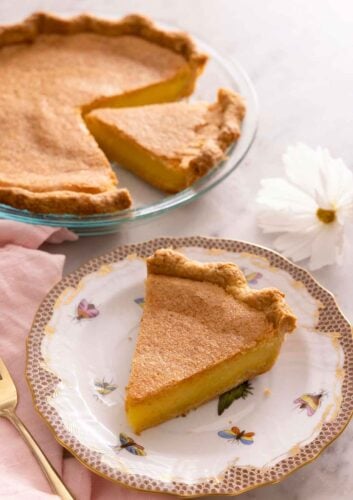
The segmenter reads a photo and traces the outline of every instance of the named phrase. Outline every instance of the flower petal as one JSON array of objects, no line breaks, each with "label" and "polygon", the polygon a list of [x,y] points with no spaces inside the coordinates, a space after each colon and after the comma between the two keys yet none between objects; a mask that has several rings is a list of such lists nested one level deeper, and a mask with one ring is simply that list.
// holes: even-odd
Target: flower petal
[{"label": "flower petal", "polygon": [[310,257],[309,266],[310,270],[316,270],[324,266],[341,262],[343,247],[343,226],[337,223],[332,224],[320,224],[313,230],[305,234],[291,233],[285,233],[278,237],[274,242],[275,248],[294,261],[299,261]]},{"label": "flower petal", "polygon": [[266,179],[261,182],[262,187],[259,192],[256,200],[259,205],[258,216],[258,225],[266,232],[303,231],[310,230],[318,221],[315,214],[317,209],[314,201],[305,193],[295,186],[292,185],[284,179],[275,178]]},{"label": "flower petal", "polygon": [[345,220],[349,222],[353,221],[353,201],[351,202],[346,203],[348,204],[342,204],[336,211],[336,213],[337,219],[340,224],[344,224]]},{"label": "flower petal", "polygon": [[283,156],[283,160],[287,176],[292,183],[314,198],[318,207],[325,209],[337,209],[345,205],[350,209],[343,212],[348,216],[353,213],[353,174],[343,162],[341,159],[334,159],[330,154],[328,150],[318,147],[315,151],[304,144],[300,143],[295,146],[288,147],[286,152]]},{"label": "flower petal", "polygon": [[274,244],[275,248],[282,253],[287,257],[291,258],[295,262],[311,257],[312,248],[312,244],[314,240],[316,235],[317,229],[316,230],[309,232],[305,234],[291,233],[286,233],[282,235],[275,239]]},{"label": "flower petal", "polygon": [[323,224],[321,229],[316,236],[312,244],[311,257],[309,263],[309,268],[312,270],[316,270],[324,266],[342,262],[341,261],[343,249],[343,226],[337,223],[330,224]]},{"label": "flower petal", "polygon": [[314,200],[299,188],[294,186],[284,179],[278,178],[269,178],[261,181],[261,188],[258,193],[256,200],[259,204],[265,205],[271,208],[279,210],[286,209],[290,209],[296,212],[301,212],[299,213],[316,211],[317,207]]},{"label": "flower petal", "polygon": [[289,210],[282,210],[282,211],[270,209],[265,209],[258,213],[257,220],[259,227],[264,230],[265,233],[278,232],[297,232],[305,233],[310,231],[316,227],[319,223],[319,221],[314,213],[307,213],[299,214]]},{"label": "flower petal", "polygon": [[323,162],[320,171],[320,184],[316,193],[316,201],[321,208],[332,208],[336,209],[343,208],[347,209],[348,207],[352,208],[353,204],[353,174],[340,159],[333,159],[327,150],[322,150]]},{"label": "flower petal", "polygon": [[285,168],[286,174],[290,181],[309,195],[310,197],[315,198],[315,189],[320,183],[319,170],[322,162],[321,151],[317,151],[313,150],[304,144],[298,143],[297,145],[288,147],[286,152],[283,156],[283,161]]}]

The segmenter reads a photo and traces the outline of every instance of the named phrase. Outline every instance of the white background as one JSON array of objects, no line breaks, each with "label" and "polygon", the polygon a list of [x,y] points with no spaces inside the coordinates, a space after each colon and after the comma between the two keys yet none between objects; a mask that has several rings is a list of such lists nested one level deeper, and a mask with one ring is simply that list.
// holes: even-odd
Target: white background
[{"label": "white background", "polygon": [[[271,177],[282,173],[281,156],[287,145],[302,141],[313,147],[320,145],[328,147],[334,156],[339,156],[352,168],[353,134],[353,3],[349,0],[140,0],[51,0],[47,1],[11,0],[0,0],[0,22],[14,22],[37,10],[45,10],[65,13],[86,11],[98,14],[120,16],[127,13],[141,12],[194,33],[212,45],[226,57],[237,59],[245,68],[254,82],[260,102],[260,125],[257,139],[245,162],[231,177],[200,200],[141,226],[124,227],[118,234],[93,238],[85,238],[78,242],[54,247],[50,251],[66,253],[67,257],[66,272],[72,270],[89,258],[106,252],[118,245],[145,240],[159,236],[204,235],[236,238],[271,246],[271,237],[265,237],[257,230],[255,222],[254,201],[261,177]],[[282,483],[244,494],[243,500],[347,500],[353,498],[352,449],[353,425],[331,446],[318,460],[297,472]],[[348,239],[343,267],[328,268],[315,273],[315,277],[334,293],[345,314],[352,321],[353,269],[352,261],[353,227],[347,230]]]}]

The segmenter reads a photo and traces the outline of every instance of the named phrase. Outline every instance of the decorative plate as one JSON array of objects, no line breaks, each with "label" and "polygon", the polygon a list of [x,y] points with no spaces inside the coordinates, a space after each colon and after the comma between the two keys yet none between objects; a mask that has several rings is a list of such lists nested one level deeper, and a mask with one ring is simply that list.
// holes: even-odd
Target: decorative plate
[{"label": "decorative plate", "polygon": [[[58,283],[47,296],[38,310],[27,344],[27,376],[36,408],[52,429],[57,440],[90,469],[100,475],[136,489],[190,496],[213,494],[236,495],[253,488],[280,480],[303,465],[312,461],[341,433],[351,418],[353,409],[353,343],[350,325],[340,311],[333,296],[316,282],[309,273],[268,249],[238,241],[190,237],[177,239],[159,239],[139,244],[121,247],[109,254],[92,260]],[[130,364],[143,307],[145,258],[161,247],[174,247],[190,257],[203,261],[233,261],[242,268],[251,286],[257,288],[276,286],[285,292],[289,304],[298,318],[298,329],[286,338],[277,363],[271,371],[239,387],[219,401],[215,399],[182,418],[177,418],[135,436],[126,422],[124,407],[124,389],[128,380]]]},{"label": "decorative plate", "polygon": [[[192,35],[199,49],[210,56],[204,72],[198,81],[196,91],[189,100],[205,100],[211,102],[215,100],[217,89],[223,87],[230,88],[238,92],[245,98],[247,105],[247,112],[243,122],[241,136],[237,142],[227,153],[226,159],[187,189],[173,195],[168,195],[154,188],[131,173],[113,164],[113,168],[118,170],[119,186],[128,188],[133,198],[133,207],[119,212],[86,216],[47,214],[38,214],[14,208],[8,205],[0,204],[0,218],[15,220],[32,224],[39,224],[60,227],[67,227],[78,234],[87,236],[92,235],[114,233],[118,231],[122,223],[131,223],[145,220],[153,216],[160,215],[170,210],[195,200],[225,180],[241,163],[247,154],[254,140],[257,127],[258,111],[256,92],[250,79],[244,69],[235,61],[229,61],[225,59],[214,49],[206,43]],[[163,28],[176,29],[162,23]]]}]

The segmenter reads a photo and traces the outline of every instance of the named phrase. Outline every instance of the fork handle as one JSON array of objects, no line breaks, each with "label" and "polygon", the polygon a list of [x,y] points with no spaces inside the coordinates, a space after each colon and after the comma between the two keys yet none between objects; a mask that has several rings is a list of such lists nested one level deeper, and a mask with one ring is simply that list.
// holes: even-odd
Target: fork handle
[{"label": "fork handle", "polygon": [[32,453],[36,459],[47,479],[54,493],[60,496],[61,500],[74,500],[74,498],[62,481],[58,474],[49,461],[26,427],[13,411],[6,410],[2,412],[2,416],[6,417],[15,427],[26,442]]}]

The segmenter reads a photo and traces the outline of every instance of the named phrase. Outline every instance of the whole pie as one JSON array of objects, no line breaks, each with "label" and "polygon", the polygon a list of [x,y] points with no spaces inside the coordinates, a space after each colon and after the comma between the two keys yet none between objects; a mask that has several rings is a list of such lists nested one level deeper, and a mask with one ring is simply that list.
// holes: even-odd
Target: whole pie
[{"label": "whole pie", "polygon": [[85,115],[96,108],[109,107],[136,106],[177,100],[190,94],[207,58],[197,50],[187,34],[170,33],[159,29],[144,17],[133,15],[118,21],[102,20],[86,15],[67,20],[40,13],[17,25],[0,27],[0,201],[18,208],[41,212],[85,214],[116,211],[130,206],[131,200],[128,190],[117,188],[117,179],[106,157],[85,125]]},{"label": "whole pie", "polygon": [[251,289],[239,268],[232,263],[200,263],[188,259],[181,254],[171,250],[161,249],[147,260],[147,275],[145,301],[138,339],[133,358],[130,377],[126,392],[126,410],[129,423],[136,433],[182,414],[219,395],[245,381],[270,369],[278,356],[285,334],[294,330],[297,320],[284,300],[284,294],[275,288],[256,290]]},{"label": "whole pie", "polygon": [[230,90],[220,89],[215,103],[201,102],[177,102],[116,109],[106,108],[95,110],[85,116],[87,126],[108,158],[117,162],[157,188],[167,192],[175,193],[189,186],[224,158],[225,152],[233,142],[237,140],[240,134],[240,125],[245,113],[245,105],[240,95]]}]

